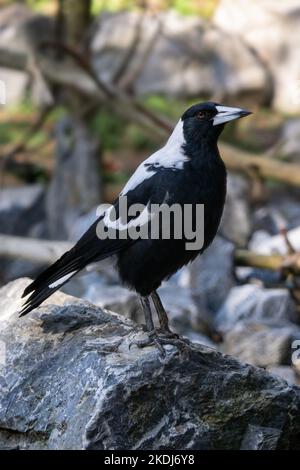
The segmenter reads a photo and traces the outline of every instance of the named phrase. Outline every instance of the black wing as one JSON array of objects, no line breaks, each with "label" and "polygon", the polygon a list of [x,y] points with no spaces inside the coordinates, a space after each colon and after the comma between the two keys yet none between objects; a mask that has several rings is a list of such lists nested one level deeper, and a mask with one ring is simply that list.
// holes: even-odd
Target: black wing
[{"label": "black wing", "polygon": [[[103,214],[88,230],[80,239],[71,250],[67,252],[52,265],[40,274],[24,291],[22,297],[30,296],[26,299],[19,316],[25,315],[38,306],[79,272],[89,264],[96,262],[119,252],[127,247],[136,241],[129,238],[122,238],[110,239],[112,238],[100,239],[97,235],[98,224],[106,224]],[[126,196],[127,200],[127,206],[137,203],[147,206],[148,202],[163,202],[166,193],[172,179],[173,171],[162,167],[155,169],[155,171],[151,168],[150,178],[146,175],[149,167],[141,165],[137,170],[131,179],[134,182],[130,188],[130,180],[127,184],[127,192],[121,196]],[[117,220],[119,216],[120,198],[114,204]],[[128,218],[128,222],[133,219]]]}]

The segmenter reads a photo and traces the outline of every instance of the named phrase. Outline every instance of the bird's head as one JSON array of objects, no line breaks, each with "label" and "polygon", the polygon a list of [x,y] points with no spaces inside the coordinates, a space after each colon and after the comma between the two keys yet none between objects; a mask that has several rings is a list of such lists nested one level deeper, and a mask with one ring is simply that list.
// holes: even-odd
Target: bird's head
[{"label": "bird's head", "polygon": [[247,116],[252,113],[251,112],[241,108],[226,106],[213,102],[207,102],[205,103],[195,104],[185,111],[181,119],[183,122],[183,130],[185,138],[200,139],[204,138],[217,139],[227,122]]}]

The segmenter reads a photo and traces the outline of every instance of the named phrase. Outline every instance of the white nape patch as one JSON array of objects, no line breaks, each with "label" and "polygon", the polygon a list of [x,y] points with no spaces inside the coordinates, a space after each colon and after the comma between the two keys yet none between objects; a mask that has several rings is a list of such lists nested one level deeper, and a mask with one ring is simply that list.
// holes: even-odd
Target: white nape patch
[{"label": "white nape patch", "polygon": [[[123,189],[120,194],[122,197],[130,191],[134,189],[145,180],[150,178],[154,174],[156,173],[156,168],[175,169],[179,170],[183,169],[184,162],[188,161],[190,159],[183,153],[182,146],[185,142],[183,131],[183,121],[180,119],[174,129],[170,137],[164,147],[163,147],[153,154],[150,157],[140,164]],[[153,166],[153,170],[149,168]]]},{"label": "white nape patch", "polygon": [[220,106],[216,106],[218,113],[213,119],[213,126],[228,122],[232,120],[237,119],[242,111],[244,111],[243,109],[234,107]]},{"label": "white nape patch", "polygon": [[53,283],[49,285],[49,287],[50,289],[55,288],[61,285],[76,273],[78,271],[74,271],[64,276]]}]

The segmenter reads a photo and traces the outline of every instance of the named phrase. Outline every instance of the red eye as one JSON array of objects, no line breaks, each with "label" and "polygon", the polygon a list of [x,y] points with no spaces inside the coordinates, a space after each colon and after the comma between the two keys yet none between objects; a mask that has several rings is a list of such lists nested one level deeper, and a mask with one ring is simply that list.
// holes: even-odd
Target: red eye
[{"label": "red eye", "polygon": [[207,114],[207,112],[205,111],[201,111],[197,113],[197,117],[201,119],[203,119]]}]

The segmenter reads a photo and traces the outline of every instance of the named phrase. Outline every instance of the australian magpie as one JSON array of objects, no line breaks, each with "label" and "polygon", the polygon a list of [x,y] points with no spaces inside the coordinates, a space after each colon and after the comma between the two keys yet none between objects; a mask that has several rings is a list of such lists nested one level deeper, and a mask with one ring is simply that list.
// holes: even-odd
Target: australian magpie
[{"label": "australian magpie", "polygon": [[[216,234],[224,207],[226,192],[226,169],[218,151],[217,142],[225,124],[229,121],[249,115],[250,112],[240,108],[224,106],[213,102],[207,102],[192,106],[184,112],[164,146],[139,165],[112,207],[116,213],[113,221],[109,216],[110,208],[103,212],[97,220],[80,239],[71,250],[67,252],[51,266],[40,274],[24,291],[23,296],[27,298],[20,314],[21,317],[37,307],[87,265],[113,255],[117,256],[117,266],[122,282],[139,294],[144,312],[149,339],[157,345],[163,354],[163,349],[161,345],[172,340],[172,334],[169,328],[167,315],[156,291],[163,281],[204,251],[212,242]],[[160,229],[158,237],[139,238],[127,236],[114,236],[100,237],[98,233],[107,232],[113,227],[116,232],[120,232],[129,227],[139,227],[151,219],[151,204],[176,204],[182,207],[189,204],[193,209],[199,204],[204,205],[204,238],[202,246],[196,250],[187,248],[185,235],[180,238],[174,236],[174,220],[172,224],[173,230],[169,238],[163,237]],[[140,203],[145,209],[137,215],[129,217],[124,225],[120,213],[120,200],[126,196],[127,200],[127,207]],[[152,317],[150,298],[152,300],[158,316],[161,329],[155,329]],[[194,211],[191,219],[195,217]]]}]

